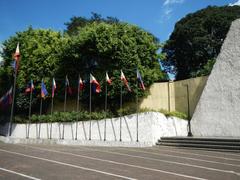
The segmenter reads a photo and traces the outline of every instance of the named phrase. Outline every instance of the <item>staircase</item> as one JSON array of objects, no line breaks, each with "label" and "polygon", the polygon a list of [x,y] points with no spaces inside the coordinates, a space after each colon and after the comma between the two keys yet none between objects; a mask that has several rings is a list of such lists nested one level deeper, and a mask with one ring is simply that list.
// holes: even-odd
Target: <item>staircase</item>
[{"label": "staircase", "polygon": [[206,137],[161,137],[156,144],[162,146],[170,146],[185,147],[202,148],[224,150],[238,150],[240,153],[240,138],[232,138]]}]

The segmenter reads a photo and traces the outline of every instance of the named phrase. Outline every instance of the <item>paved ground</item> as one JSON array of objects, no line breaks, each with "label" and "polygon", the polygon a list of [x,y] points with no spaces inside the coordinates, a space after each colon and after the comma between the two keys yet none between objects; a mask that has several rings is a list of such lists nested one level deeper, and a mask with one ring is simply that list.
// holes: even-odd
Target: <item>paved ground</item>
[{"label": "paved ground", "polygon": [[0,141],[0,179],[5,179],[9,180],[14,179],[59,179],[57,180],[65,179],[81,179],[85,180],[90,179],[142,179],[146,180],[157,179],[171,180],[182,179],[197,179],[236,180],[240,180],[240,153],[228,152],[222,152],[202,150],[194,150],[179,148],[164,147],[138,148],[95,147],[77,146],[47,145],[41,145],[5,144]]}]

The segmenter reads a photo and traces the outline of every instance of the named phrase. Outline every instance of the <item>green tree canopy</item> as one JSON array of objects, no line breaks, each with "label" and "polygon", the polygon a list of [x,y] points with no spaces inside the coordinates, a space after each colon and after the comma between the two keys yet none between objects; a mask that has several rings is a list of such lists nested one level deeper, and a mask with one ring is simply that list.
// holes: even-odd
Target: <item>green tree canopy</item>
[{"label": "green tree canopy", "polygon": [[92,23],[97,23],[104,22],[110,24],[119,23],[119,20],[117,18],[113,17],[102,18],[102,16],[101,15],[96,13],[92,13],[92,16],[90,18],[82,17],[73,16],[70,20],[70,22],[65,23],[67,30],[65,32],[69,35],[77,35],[79,30],[79,28],[81,28]]},{"label": "green tree canopy", "polygon": [[[21,56],[20,63],[20,67],[18,72],[17,81],[18,92],[17,97],[17,103],[18,107],[23,109],[28,107],[28,101],[25,97],[23,92],[28,82],[33,79],[35,84],[37,82],[41,82],[41,79],[46,77],[45,81],[50,88],[50,79],[55,73],[58,68],[58,64],[59,54],[61,51],[63,45],[64,39],[60,33],[49,30],[37,29],[35,30],[30,27],[25,31],[21,32],[17,32],[16,35],[11,37],[3,43],[3,48],[4,46],[2,57],[3,55],[4,63],[1,73],[1,82],[0,86],[4,89],[9,88],[13,82],[12,78],[13,70],[11,64],[13,61],[13,56],[12,56],[15,51],[18,41],[20,45],[20,52]],[[36,91],[39,91],[40,87],[40,83],[37,83]]]},{"label": "green tree canopy", "polygon": [[[154,82],[162,79],[166,79],[166,75],[161,70],[158,61],[157,51],[160,45],[156,38],[154,36],[140,28],[126,23],[119,23],[111,24],[102,22],[100,23],[92,23],[79,29],[78,34],[74,36],[72,36],[71,41],[65,48],[61,57],[62,57],[61,64],[58,75],[60,76],[66,74],[70,77],[75,77],[76,80],[79,73],[84,79],[88,80],[90,71],[104,86],[105,82],[105,72],[108,71],[110,76],[114,78],[113,84],[109,90],[109,97],[112,103],[115,102],[115,107],[119,106],[120,84],[120,70],[122,69],[130,84],[134,92],[130,93],[124,88],[124,93],[127,101],[135,97],[136,89],[136,68],[138,67],[144,78],[144,83],[148,86]],[[98,101],[103,103],[104,93],[96,99],[95,103],[99,105]]]},{"label": "green tree canopy", "polygon": [[[214,61],[219,53],[220,49],[228,31],[232,21],[240,17],[240,6],[228,6],[220,7],[212,6],[214,7],[209,6],[209,7],[188,15],[176,23],[174,30],[169,39],[166,43],[163,49],[163,52],[166,53],[166,59],[163,63],[164,67],[170,71],[171,71],[173,65],[175,67],[176,79],[184,79],[196,76],[202,74],[200,72],[210,73],[212,66],[204,66],[207,64],[214,64],[208,61]],[[208,71],[202,71],[205,67]]]}]

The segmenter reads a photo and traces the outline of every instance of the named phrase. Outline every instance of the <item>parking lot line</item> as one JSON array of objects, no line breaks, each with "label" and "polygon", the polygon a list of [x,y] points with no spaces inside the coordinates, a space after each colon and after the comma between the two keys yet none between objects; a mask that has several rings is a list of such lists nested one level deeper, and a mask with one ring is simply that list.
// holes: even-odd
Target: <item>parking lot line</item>
[{"label": "parking lot line", "polygon": [[0,170],[10,173],[18,175],[23,177],[26,178],[34,180],[41,180],[41,179],[31,176],[21,173],[11,170],[0,167]]},{"label": "parking lot line", "polygon": [[189,175],[182,174],[178,173],[173,173],[175,172],[168,171],[157,169],[150,168],[142,166],[130,164],[120,162],[109,160],[97,158],[83,155],[75,154],[67,152],[60,151],[56,150],[52,150],[43,148],[36,147],[25,145],[18,145],[20,146],[24,146],[26,147],[35,149],[45,151],[56,153],[68,155],[84,158],[92,160],[105,162],[114,164],[119,165],[141,169],[147,170],[150,171],[158,172],[182,177],[187,178],[201,180],[205,179],[203,178],[197,177]]},{"label": "parking lot line", "polygon": [[62,165],[71,167],[80,169],[88,171],[96,172],[102,174],[119,178],[131,180],[135,180],[135,178],[133,178],[129,177],[116,174],[110,173],[103,171],[98,170],[90,168],[88,168],[84,167],[71,164],[58,161],[48,159],[35,156],[33,156],[25,154],[12,151],[8,150],[0,149],[0,151],[11,154],[22,156],[34,159],[36,159],[49,162]]},{"label": "parking lot line", "polygon": [[[186,159],[191,160],[204,162],[211,163],[219,164],[224,165],[238,167],[240,167],[240,165],[236,164],[225,163],[216,161],[208,160],[201,159],[188,157],[179,156],[175,155],[165,154],[154,153],[145,151],[137,150],[128,149],[124,148],[119,148],[119,150],[122,150],[132,152],[130,151],[134,152],[138,152],[142,153],[155,155],[162,156],[170,157],[174,157],[182,159]],[[114,153],[116,154],[116,152],[106,151],[107,152],[115,154]],[[104,152],[101,150],[95,150],[95,149],[92,151],[100,151]],[[230,159],[234,161],[238,161],[240,160]],[[226,160],[226,159],[227,158],[223,159]],[[124,154],[123,152],[122,154]],[[228,160],[230,160],[229,158]]]}]

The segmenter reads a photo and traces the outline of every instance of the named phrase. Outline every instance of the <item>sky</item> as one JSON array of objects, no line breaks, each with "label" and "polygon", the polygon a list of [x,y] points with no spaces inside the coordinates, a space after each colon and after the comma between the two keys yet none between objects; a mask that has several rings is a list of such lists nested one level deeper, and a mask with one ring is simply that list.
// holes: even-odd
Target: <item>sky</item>
[{"label": "sky", "polygon": [[16,32],[26,30],[30,25],[34,28],[46,28],[58,31],[62,31],[67,27],[63,24],[69,21],[72,16],[79,16],[90,17],[92,12],[100,14],[104,17],[110,16],[118,18],[122,21],[137,25],[153,34],[162,42],[166,41],[173,30],[176,22],[188,14],[196,11],[211,5],[221,6],[226,5],[232,5],[237,2],[240,6],[240,0],[0,0],[0,46],[3,41],[8,39],[10,36],[14,36]]}]

